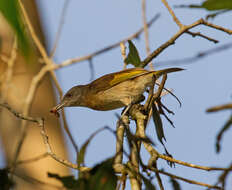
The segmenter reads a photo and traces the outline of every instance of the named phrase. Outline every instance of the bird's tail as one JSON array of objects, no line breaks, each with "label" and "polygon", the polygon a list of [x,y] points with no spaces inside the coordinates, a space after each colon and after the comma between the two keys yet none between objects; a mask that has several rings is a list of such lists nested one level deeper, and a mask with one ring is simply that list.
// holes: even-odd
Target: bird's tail
[{"label": "bird's tail", "polygon": [[152,71],[155,75],[157,78],[158,78],[163,75],[168,73],[181,71],[185,69],[179,68],[168,68],[166,69],[156,71]]}]

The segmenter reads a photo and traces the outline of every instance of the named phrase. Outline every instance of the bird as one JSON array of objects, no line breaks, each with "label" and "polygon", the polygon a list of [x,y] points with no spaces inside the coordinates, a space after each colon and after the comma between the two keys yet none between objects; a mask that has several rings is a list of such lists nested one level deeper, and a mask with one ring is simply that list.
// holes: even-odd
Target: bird
[{"label": "bird", "polygon": [[138,102],[142,99],[143,95],[147,88],[154,85],[154,76],[156,80],[161,76],[168,73],[182,71],[182,68],[169,68],[161,70],[154,71],[150,71],[143,68],[132,68],[108,74],[107,74],[95,80],[88,84],[84,85],[79,85],[75,86],[68,90],[59,103],[49,111],[59,117],[59,110],[65,107],[86,107],[95,110],[101,111],[105,111],[112,110],[127,106],[127,108],[133,104]]}]

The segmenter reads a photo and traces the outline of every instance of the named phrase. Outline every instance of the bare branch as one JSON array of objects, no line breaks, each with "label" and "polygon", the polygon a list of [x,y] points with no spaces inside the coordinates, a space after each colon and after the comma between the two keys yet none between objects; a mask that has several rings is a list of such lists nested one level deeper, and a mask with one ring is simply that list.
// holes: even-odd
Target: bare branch
[{"label": "bare branch", "polygon": [[[160,176],[158,171],[155,171],[156,176],[160,189],[160,190],[164,190],[164,189],[161,177]],[[153,167],[158,170],[157,168],[157,164],[156,160],[153,164]]]},{"label": "bare branch", "polygon": [[123,156],[123,151],[124,137],[125,125],[129,125],[129,117],[126,115],[125,115],[120,119],[123,121],[118,120],[117,125],[116,138],[117,136],[116,141],[116,153],[115,160],[115,164],[122,164]]},{"label": "bare branch", "polygon": [[171,8],[166,0],[161,0],[165,6],[166,7],[173,18],[174,22],[180,27],[178,28],[182,28],[183,26],[183,25],[176,16],[172,9]]},{"label": "bare branch", "polygon": [[215,48],[210,49],[205,51],[200,52],[193,56],[181,59],[172,60],[162,61],[156,62],[156,65],[163,65],[161,66],[168,65],[181,65],[194,62],[199,60],[200,59],[201,59],[210,55],[219,53],[225,50],[232,48],[232,43],[228,43],[223,45],[222,45]]},{"label": "bare branch", "polygon": [[[35,118],[28,116],[24,116],[26,115],[17,112],[8,105],[4,103],[0,103],[0,107],[1,106],[7,109],[17,117],[20,119],[32,122],[37,123],[41,130],[41,134],[43,138],[44,143],[46,146],[47,150],[47,154],[48,154],[54,159],[62,164],[66,166],[74,169],[78,169],[80,171],[86,171],[90,169],[86,167],[80,167],[75,164],[72,164],[72,163],[68,161],[58,157],[52,150],[51,145],[50,146],[48,135],[46,133],[44,125],[44,119],[42,118]],[[14,164],[13,166],[13,171],[14,169]]]},{"label": "bare branch", "polygon": [[216,185],[212,185],[204,183],[189,179],[185,178],[172,174],[169,173],[162,170],[159,170],[155,168],[152,168],[150,169],[159,173],[170,177],[173,178],[183,181],[188,183],[202,186],[211,188],[216,189],[221,189],[220,187]]},{"label": "bare branch", "polygon": [[123,64],[123,69],[126,69],[127,65],[126,61],[125,63],[126,55],[126,47],[123,41],[122,43],[121,41],[120,46],[121,54],[123,59],[124,65]]},{"label": "bare branch", "polygon": [[[70,59],[64,61],[60,64],[56,66],[58,67],[56,69],[68,66],[72,64],[84,61],[92,58],[108,51],[119,46],[121,42],[122,43],[127,42],[129,40],[136,38],[143,32],[144,28],[142,28],[130,36],[124,39],[120,40],[120,41],[108,46],[94,52],[84,56]],[[148,27],[149,27],[159,18],[159,14],[156,14],[148,23]]]},{"label": "bare branch", "polygon": [[[178,25],[181,30],[182,26],[183,28],[184,26],[179,20],[176,16],[174,12],[169,5],[167,1],[168,0],[161,0],[165,6],[166,7],[173,18],[174,22]],[[198,36],[213,42],[216,43],[220,42],[219,41],[214,39],[202,34],[199,32],[194,32],[188,31],[185,33],[192,35],[190,36],[194,37]]]},{"label": "bare branch", "polygon": [[161,53],[168,47],[171,45],[173,45],[178,38],[184,33],[188,31],[190,29],[195,27],[199,25],[205,25],[216,29],[219,30],[223,31],[229,34],[232,34],[232,30],[226,29],[222,27],[212,24],[207,22],[202,19],[199,19],[199,20],[189,25],[185,25],[182,27],[180,29],[177,33],[166,42],[159,47],[159,48],[155,50],[146,58],[142,61],[142,66],[145,67],[149,62],[155,58]]},{"label": "bare branch", "polygon": [[203,23],[202,24],[210,27],[221,31],[226,33],[230,35],[232,34],[232,30],[224,28],[224,27],[210,23],[210,22],[203,20]]},{"label": "bare branch", "polygon": [[[142,17],[144,29],[144,34],[145,40],[146,52],[148,56],[150,53],[149,39],[149,35],[147,22],[146,15],[146,0],[142,0]],[[154,70],[154,68],[152,62],[150,62],[149,65],[150,69],[153,70]]]},{"label": "bare branch", "polygon": [[61,34],[64,24],[66,15],[67,14],[68,6],[70,2],[70,0],[65,0],[64,3],[63,8],[61,13],[61,17],[59,23],[58,30],[57,30],[54,44],[50,54],[50,57],[53,57],[57,48],[58,44]]},{"label": "bare branch", "polygon": [[28,159],[24,160],[21,160],[17,161],[16,165],[17,163],[17,165],[22,164],[26,164],[38,161],[42,159],[47,157],[48,155],[47,151],[46,153],[44,153],[40,155],[33,158]]},{"label": "bare branch", "polygon": [[194,37],[198,36],[208,40],[208,41],[212,41],[212,42],[216,43],[220,42],[218,40],[214,39],[202,34],[199,32],[194,32],[188,31],[185,33],[192,35],[190,36]]},{"label": "bare branch", "polygon": [[24,120],[31,121],[32,122],[39,123],[39,120],[38,119],[27,116],[25,116],[22,114],[17,112],[8,105],[9,104],[4,103],[0,103],[0,107],[1,106],[7,109],[18,118]]},{"label": "bare branch", "polygon": [[225,105],[221,105],[213,107],[212,107],[206,110],[206,112],[215,112],[223,110],[229,110],[227,109],[231,110],[232,108],[232,104],[223,104]]},{"label": "bare branch", "polygon": [[174,159],[174,158],[161,154],[159,154],[158,157],[162,159],[166,160],[170,162],[176,163],[181,165],[189,167],[203,170],[208,171],[222,171],[226,170],[226,168],[212,167],[203,166],[197,165],[190,163]]},{"label": "bare branch", "polygon": [[17,38],[15,35],[13,45],[11,52],[10,58],[5,57],[6,60],[5,60],[7,64],[6,75],[5,73],[3,80],[4,78],[4,82],[1,83],[3,83],[1,91],[2,91],[1,95],[0,96],[0,102],[4,102],[7,96],[9,87],[10,87],[10,83],[12,79],[13,72],[13,68],[16,61],[17,55]]}]

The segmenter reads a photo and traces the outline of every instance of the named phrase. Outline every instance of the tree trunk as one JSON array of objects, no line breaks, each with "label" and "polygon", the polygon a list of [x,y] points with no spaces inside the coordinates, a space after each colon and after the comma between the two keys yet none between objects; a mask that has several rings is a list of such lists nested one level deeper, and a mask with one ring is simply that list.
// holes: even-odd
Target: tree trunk
[{"label": "tree trunk", "polygon": [[[34,59],[28,64],[18,50],[16,60],[12,69],[12,77],[9,77],[11,75],[8,69],[7,64],[3,59],[0,59],[0,99],[5,101],[14,109],[21,113],[28,91],[30,83],[34,75],[38,73],[41,67],[41,63],[37,60],[40,56],[38,52]],[[43,80],[37,91],[30,110],[30,116],[39,117],[45,117],[45,122],[46,130],[53,149],[60,157],[67,159],[67,149],[64,142],[64,138],[62,133],[58,119],[49,113],[50,108],[55,105],[55,96],[50,78],[47,74]],[[0,108],[0,137],[7,166],[13,160],[20,134],[20,125],[21,121],[5,109]],[[47,172],[54,172],[62,175],[66,175],[70,172],[68,169],[56,161],[49,157],[47,157],[38,161],[26,164],[17,165],[15,172],[17,175],[24,176],[28,176],[47,183],[57,184],[57,181],[47,178]],[[19,156],[19,160],[23,160],[35,157],[46,152],[46,148],[41,137],[39,129],[36,124],[30,123],[28,121],[28,129],[26,138]],[[14,35],[11,29],[0,13],[0,54],[3,57],[10,57],[14,41]],[[39,38],[44,42],[39,19],[35,2],[31,0],[25,0],[24,4]],[[38,189],[51,189],[49,186],[41,185],[34,183],[29,179],[25,180],[20,177],[14,177],[16,184],[16,189],[24,190],[31,189],[35,190]],[[8,76],[10,80],[6,82]]]}]

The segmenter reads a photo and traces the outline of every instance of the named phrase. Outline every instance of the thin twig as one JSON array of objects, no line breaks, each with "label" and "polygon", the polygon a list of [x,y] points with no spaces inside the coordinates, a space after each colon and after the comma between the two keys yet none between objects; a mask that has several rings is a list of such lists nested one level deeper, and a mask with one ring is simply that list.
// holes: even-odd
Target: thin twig
[{"label": "thin twig", "polygon": [[61,158],[56,155],[53,151],[49,142],[49,138],[47,134],[46,133],[44,125],[44,121],[42,119],[42,123],[39,124],[39,126],[41,130],[41,134],[43,138],[43,141],[47,149],[47,153],[55,160],[63,165],[64,165],[70,168],[77,169],[80,171],[88,171],[89,169],[90,168],[78,166],[77,164],[74,164],[70,162],[67,160]]},{"label": "thin twig", "polygon": [[0,107],[1,106],[7,109],[18,118],[20,119],[29,121],[39,123],[37,119],[32,117],[26,116],[25,116],[22,114],[17,112],[8,105],[9,104],[4,103],[0,103]]},{"label": "thin twig", "polygon": [[159,170],[153,167],[152,166],[151,170],[159,173],[170,177],[173,178],[183,181],[188,183],[202,186],[216,189],[221,189],[220,187],[216,185],[212,185],[200,182],[193,180],[192,180],[185,178],[172,174],[169,173],[162,170]]},{"label": "thin twig", "polygon": [[88,62],[89,62],[90,76],[90,81],[94,80],[95,76],[95,72],[94,65],[92,59],[89,59]]},{"label": "thin twig", "polygon": [[120,46],[121,53],[123,60],[124,65],[123,63],[123,69],[126,69],[127,63],[125,62],[126,58],[126,47],[123,41],[122,43],[121,41]]},{"label": "thin twig", "polygon": [[162,61],[156,62],[156,65],[160,66],[160,65],[164,66],[165,65],[181,65],[194,62],[199,60],[200,59],[201,59],[210,55],[222,52],[222,51],[227,50],[231,48],[232,48],[232,43],[230,42],[231,43],[224,44],[215,48],[210,49],[205,51],[200,52],[193,56],[181,59],[172,60]]},{"label": "thin twig", "polygon": [[0,103],[0,107],[1,106],[7,109],[18,118],[24,120],[32,122],[37,123],[41,130],[41,134],[43,138],[44,143],[46,146],[47,150],[47,154],[48,154],[54,159],[64,165],[71,168],[75,169],[79,169],[79,171],[86,171],[90,169],[86,167],[78,167],[78,165],[72,163],[64,159],[58,157],[52,150],[51,146],[49,142],[48,135],[46,133],[44,123],[44,119],[42,118],[35,118],[28,116],[24,116],[26,115],[17,112],[8,105],[9,104],[4,103]]},{"label": "thin twig", "polygon": [[17,165],[22,164],[26,164],[38,161],[42,159],[47,157],[48,155],[47,151],[46,153],[44,153],[40,155],[33,158],[28,159],[24,160],[21,160],[17,161],[16,165],[17,163]]},{"label": "thin twig", "polygon": [[225,105],[221,105],[213,107],[212,107],[206,110],[206,112],[215,112],[223,110],[231,110],[232,108],[232,104],[223,104]]},{"label": "thin twig", "polygon": [[190,29],[200,25],[204,25],[209,26],[215,29],[223,31],[229,34],[232,34],[232,30],[227,29],[213,24],[207,22],[202,19],[200,19],[195,22],[189,25],[185,25],[182,27],[180,29],[176,34],[171,37],[168,41],[163,44],[158,48],[152,52],[149,56],[142,61],[141,65],[144,67],[152,60],[158,56],[161,53],[168,47],[171,45],[173,45],[178,38],[184,33],[188,31]]},{"label": "thin twig", "polygon": [[192,37],[196,37],[196,36],[209,40],[207,41],[211,41],[215,43],[215,44],[219,42],[218,40],[212,38],[202,34],[199,32],[195,32],[187,31],[186,33],[191,35]]},{"label": "thin twig", "polygon": [[15,35],[14,39],[13,46],[11,50],[10,59],[6,58],[6,60],[5,60],[7,64],[6,74],[4,76],[4,80],[1,91],[2,91],[0,98],[0,102],[4,102],[7,96],[9,87],[10,87],[10,83],[12,79],[13,73],[13,68],[16,61],[17,55],[17,38]]},{"label": "thin twig", "polygon": [[226,179],[231,172],[229,171],[232,171],[232,162],[227,169],[227,170],[224,171],[218,178],[218,180],[216,184],[215,185],[215,186],[219,184],[222,184],[222,189],[225,190],[226,180]]},{"label": "thin twig", "polygon": [[70,0],[65,0],[64,3],[63,8],[61,13],[61,17],[59,23],[58,30],[57,30],[54,44],[50,54],[50,57],[53,57],[56,51],[60,37],[61,37],[61,34],[65,20],[66,14],[67,14],[68,6],[70,2]]},{"label": "thin twig", "polygon": [[[184,26],[177,17],[174,12],[171,8],[166,0],[161,0],[165,6],[168,10],[170,14],[173,18],[174,22],[178,25],[181,30],[182,26],[183,28]],[[218,43],[218,40],[216,40],[200,33],[201,32],[194,32],[188,31],[185,33],[189,34],[193,37],[199,36],[200,37],[206,39],[215,43]]]},{"label": "thin twig", "polygon": [[161,0],[165,6],[166,7],[173,18],[174,22],[181,28],[183,27],[183,25],[180,21],[176,16],[172,9],[171,8],[166,0]]},{"label": "thin twig", "polygon": [[[138,30],[138,31],[126,38],[121,40],[120,41],[108,46],[94,52],[84,56],[80,57],[78,57],[66,60],[59,64],[58,64],[56,69],[68,66],[72,64],[84,61],[92,58],[108,51],[119,46],[121,42],[122,43],[127,42],[127,41],[138,37],[144,30],[144,28],[142,28]],[[149,28],[159,17],[159,14],[157,14],[147,23]]]},{"label": "thin twig", "polygon": [[[164,190],[163,184],[160,176],[158,171],[155,171],[155,173],[160,189],[160,190]],[[157,162],[154,162],[153,167],[157,170],[158,170],[157,167]]]},{"label": "thin twig", "polygon": [[202,24],[210,27],[214,29],[216,29],[224,32],[230,35],[232,34],[232,30],[228,29],[218,25],[210,23],[210,22],[203,20],[203,23]]},{"label": "thin twig", "polygon": [[197,169],[199,169],[207,171],[222,171],[226,170],[226,168],[212,167],[203,166],[197,165],[190,163],[174,159],[174,158],[161,154],[158,154],[158,157],[162,159],[167,160],[167,161],[179,164],[185,166]]},{"label": "thin twig", "polygon": [[[147,22],[146,15],[146,0],[142,0],[142,17],[144,29],[144,34],[145,40],[146,52],[148,56],[150,53],[149,39],[149,35]],[[150,62],[149,65],[150,69],[153,70],[154,70],[154,68],[152,62]]]},{"label": "thin twig", "polygon": [[39,51],[41,54],[45,62],[51,61],[47,55],[46,51],[36,34],[31,23],[28,15],[22,2],[22,0],[18,0],[20,8],[21,8],[21,10],[29,31],[36,46],[39,50]]}]

